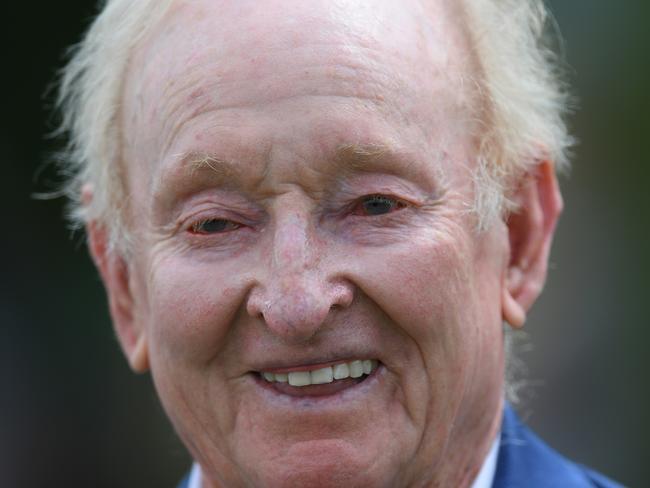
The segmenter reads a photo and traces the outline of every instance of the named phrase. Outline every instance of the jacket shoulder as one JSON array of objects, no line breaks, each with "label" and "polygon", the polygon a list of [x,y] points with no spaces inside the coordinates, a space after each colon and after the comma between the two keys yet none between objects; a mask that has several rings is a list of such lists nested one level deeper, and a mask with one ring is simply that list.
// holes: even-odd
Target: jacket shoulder
[{"label": "jacket shoulder", "polygon": [[607,477],[584,466],[580,466],[584,471],[586,475],[590,480],[593,486],[599,488],[620,488],[624,486],[608,478]]},{"label": "jacket shoulder", "polygon": [[590,469],[570,461],[551,448],[546,444],[520,421],[512,408],[507,406],[504,413],[498,459],[493,488],[514,488],[518,487],[535,488],[559,487],[566,488],[623,488],[621,485]]}]

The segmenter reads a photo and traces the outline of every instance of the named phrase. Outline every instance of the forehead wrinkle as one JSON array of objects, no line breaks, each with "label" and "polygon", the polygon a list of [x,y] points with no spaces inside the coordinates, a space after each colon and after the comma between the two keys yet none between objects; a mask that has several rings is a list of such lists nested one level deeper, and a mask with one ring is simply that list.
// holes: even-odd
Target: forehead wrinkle
[{"label": "forehead wrinkle", "polygon": [[[170,147],[178,134],[189,121],[206,113],[234,109],[259,108],[287,100],[298,100],[302,98],[337,98],[365,102],[387,110],[392,103],[384,94],[390,91],[396,91],[407,84],[397,75],[389,77],[381,71],[367,66],[361,66],[350,61],[342,61],[334,65],[325,65],[321,63],[304,64],[294,73],[289,75],[285,72],[270,72],[253,80],[247,76],[228,76],[220,74],[215,75],[203,73],[198,68],[190,77],[181,76],[183,82],[180,86],[169,81],[160,98],[163,102],[161,114],[162,123],[161,132],[164,138],[163,153]],[[291,84],[292,76],[300,81],[308,70],[314,82],[318,83],[325,77],[329,78],[330,83],[319,86],[312,84]],[[359,78],[364,80],[363,85],[359,85]]]},{"label": "forehead wrinkle", "polygon": [[[251,107],[262,109],[263,105],[286,99],[317,98],[325,97],[347,99],[353,98],[365,108],[372,107],[388,113],[393,117],[411,122],[409,108],[397,103],[393,94],[406,92],[408,88],[421,85],[422,79],[406,76],[401,68],[387,73],[383,68],[388,64],[398,66],[409,65],[417,60],[409,54],[425,54],[430,63],[426,63],[423,70],[436,75],[428,83],[428,95],[433,95],[454,77],[456,70],[451,67],[459,62],[455,56],[450,57],[445,49],[439,50],[437,39],[428,34],[432,20],[427,14],[424,22],[415,22],[421,43],[418,50],[389,49],[372,35],[363,35],[353,28],[347,30],[344,42],[339,45],[320,39],[310,39],[308,44],[288,47],[283,43],[275,43],[273,51],[278,54],[274,63],[267,61],[262,69],[258,62],[256,70],[263,72],[262,76],[250,76],[247,66],[254,59],[265,59],[266,44],[239,57],[225,56],[224,45],[212,46],[198,55],[196,50],[186,50],[188,58],[179,57],[166,68],[167,73],[158,80],[161,85],[160,97],[152,98],[148,89],[143,93],[150,105],[149,113],[155,115],[157,124],[146,124],[154,131],[158,132],[156,148],[151,152],[161,151],[159,161],[164,160],[179,134],[197,118],[207,115],[212,125],[219,125],[221,119],[218,112],[222,110]],[[338,157],[339,169],[359,172],[374,165],[389,168],[387,151],[376,153],[364,149],[371,154],[363,155],[364,151],[348,152],[344,162]],[[330,83],[319,86],[309,83],[305,85],[291,83],[291,75],[304,74],[303,70],[309,70],[313,81],[323,81],[325,74]],[[324,59],[300,54],[324,50],[334,50],[333,64],[327,64]],[[456,97],[444,92],[439,105],[453,104]],[[164,60],[167,49],[157,52],[157,60]],[[141,66],[158,66],[162,63],[147,62]],[[435,99],[431,97],[432,112],[438,105]],[[361,90],[356,84],[360,78],[365,82]],[[272,91],[267,89],[266,84],[277,85]],[[156,73],[149,71],[147,78],[155,78]],[[408,158],[402,157],[399,161],[404,165]],[[248,83],[252,89],[243,90]],[[452,95],[457,95],[459,90],[453,90]],[[156,131],[156,125],[164,130]],[[156,102],[161,104],[156,111]],[[278,56],[281,62],[278,70]],[[247,96],[242,99],[242,91]]]},{"label": "forehead wrinkle", "polygon": [[[257,106],[290,98],[329,96],[362,100],[397,115],[407,116],[402,113],[403,107],[395,107],[390,94],[405,91],[409,85],[420,85],[420,80],[404,78],[401,69],[388,74],[381,68],[389,60],[410,64],[414,59],[407,60],[381,45],[374,45],[374,35],[360,35],[350,28],[345,36],[348,42],[335,43],[320,39],[311,39],[307,45],[285,47],[282,43],[273,45],[276,62],[270,64],[264,61],[264,54],[269,48],[257,49],[242,57],[225,56],[225,46],[211,47],[199,55],[191,50],[186,59],[169,67],[158,100],[150,100],[153,123],[158,117],[161,129],[158,147],[161,157],[168,151],[178,134],[189,121],[205,113],[224,109]],[[446,53],[442,57],[437,53],[426,56],[438,58],[436,63],[426,63],[436,72],[438,83],[451,78]],[[314,81],[329,78],[329,84],[316,87],[311,84],[291,84],[291,76],[303,76],[307,70]],[[318,57],[317,62],[305,63],[312,51],[334,51],[334,61],[331,65]],[[428,37],[422,32],[432,20],[427,17],[427,22],[415,22],[420,38]],[[425,41],[422,46],[427,51],[431,44]],[[358,87],[359,78],[364,80],[363,86]],[[160,102],[160,110],[155,110],[156,102]],[[146,63],[145,66],[152,66],[160,63]],[[163,57],[164,52],[159,52],[157,57]],[[242,91],[247,96],[242,100]],[[155,76],[150,72],[148,78]],[[435,84],[428,89],[434,90]],[[278,67],[278,56],[281,61]]]},{"label": "forehead wrinkle", "polygon": [[[165,137],[161,147],[161,155],[165,154],[186,122],[210,110],[212,99],[207,88],[201,81],[200,69],[196,68],[189,76],[181,76],[175,80],[170,80],[164,87],[160,98],[163,102],[160,116],[163,122],[160,133]],[[217,83],[213,80],[211,84]]]},{"label": "forehead wrinkle", "polygon": [[[387,57],[403,63],[402,58],[376,46],[364,45],[359,41],[356,45],[323,41],[311,41],[309,45],[298,47],[277,47],[273,50],[276,61],[272,64],[264,60],[263,54],[269,49],[259,49],[245,56],[236,58],[226,57],[220,48],[209,48],[199,56],[190,53],[188,60],[172,63],[163,77],[160,95],[156,100],[149,99],[150,113],[162,119],[163,135],[171,130],[175,134],[182,122],[198,113],[214,109],[241,107],[249,104],[270,102],[301,95],[336,95],[369,99],[378,104],[386,104],[385,93],[400,91],[409,83],[403,77],[400,70],[387,74],[383,68]],[[142,93],[144,86],[155,87],[156,71],[149,71],[145,77],[147,82],[140,85]],[[290,83],[292,76],[303,82],[306,75],[315,83],[299,84]],[[324,58],[312,56],[314,51],[334,53]],[[144,69],[153,69],[157,63],[148,63]],[[326,86],[317,84],[324,79],[330,80]],[[160,102],[160,110],[155,110],[156,102]],[[358,84],[360,79],[364,80],[363,87]],[[163,51],[157,57],[164,58]],[[243,91],[247,99],[241,99]],[[174,139],[168,135],[167,140]]]}]

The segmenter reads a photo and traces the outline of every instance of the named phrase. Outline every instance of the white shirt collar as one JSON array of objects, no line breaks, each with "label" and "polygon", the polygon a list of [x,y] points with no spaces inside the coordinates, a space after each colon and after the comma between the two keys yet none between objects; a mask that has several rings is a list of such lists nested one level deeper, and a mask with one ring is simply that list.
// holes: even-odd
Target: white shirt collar
[{"label": "white shirt collar", "polygon": [[493,442],[491,447],[476,478],[470,488],[490,488],[492,487],[496,471],[499,447],[500,443],[500,435],[497,435]]},{"label": "white shirt collar", "polygon": [[[492,486],[496,470],[499,447],[500,436],[497,436],[494,441],[485,459],[478,475],[471,486],[471,488],[491,488]],[[188,488],[201,488],[201,470],[199,465],[195,462],[192,467],[189,479]]]},{"label": "white shirt collar", "polygon": [[187,488],[201,488],[201,471],[200,467],[198,463],[194,462],[191,470],[188,484]]}]

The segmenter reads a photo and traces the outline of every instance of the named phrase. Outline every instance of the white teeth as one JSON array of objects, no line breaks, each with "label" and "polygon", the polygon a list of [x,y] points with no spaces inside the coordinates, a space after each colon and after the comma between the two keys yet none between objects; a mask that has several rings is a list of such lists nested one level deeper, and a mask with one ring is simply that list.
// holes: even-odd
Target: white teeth
[{"label": "white teeth", "polygon": [[310,372],[289,372],[288,375],[288,383],[293,386],[306,386],[311,384]]},{"label": "white teeth", "polygon": [[338,380],[349,378],[358,378],[365,374],[371,374],[378,366],[378,360],[355,360],[347,363],[341,363],[334,365],[311,371],[299,371],[287,373],[276,373],[262,372],[261,375],[267,382],[275,382],[288,383],[292,386],[298,387],[311,385],[326,384]]},{"label": "white teeth", "polygon": [[372,370],[372,364],[371,360],[364,360],[363,362],[362,360],[363,373],[366,374],[370,374]]},{"label": "white teeth", "polygon": [[310,374],[311,378],[311,384],[322,384],[331,383],[333,380],[333,374],[332,367],[326,367],[321,369],[313,371],[312,370]]},{"label": "white teeth", "polygon": [[350,377],[355,378],[357,378],[363,375],[363,368],[362,361],[357,361],[350,362]]},{"label": "white teeth", "polygon": [[350,374],[348,365],[345,363],[340,363],[342,364],[338,364],[333,367],[333,378],[338,380],[339,379],[343,379],[348,378]]}]

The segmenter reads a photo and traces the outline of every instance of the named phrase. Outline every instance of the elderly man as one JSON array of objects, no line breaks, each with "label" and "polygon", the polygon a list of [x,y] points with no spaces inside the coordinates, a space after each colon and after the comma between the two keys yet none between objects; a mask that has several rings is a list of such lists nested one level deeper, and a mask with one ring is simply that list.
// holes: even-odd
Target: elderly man
[{"label": "elderly man", "polygon": [[521,425],[504,400],[504,322],[518,329],[543,286],[554,228],[562,206],[554,169],[563,165],[570,140],[561,117],[566,102],[543,37],[545,10],[537,0],[300,0],[109,0],[65,69],[61,86],[62,127],[71,135],[68,171],[75,218],[86,226],[90,249],[106,287],[116,333],[134,371],[151,373],[165,411],[196,462],[183,487],[390,487],[413,486],[462,487],[607,487],[615,484],[562,458]]}]

